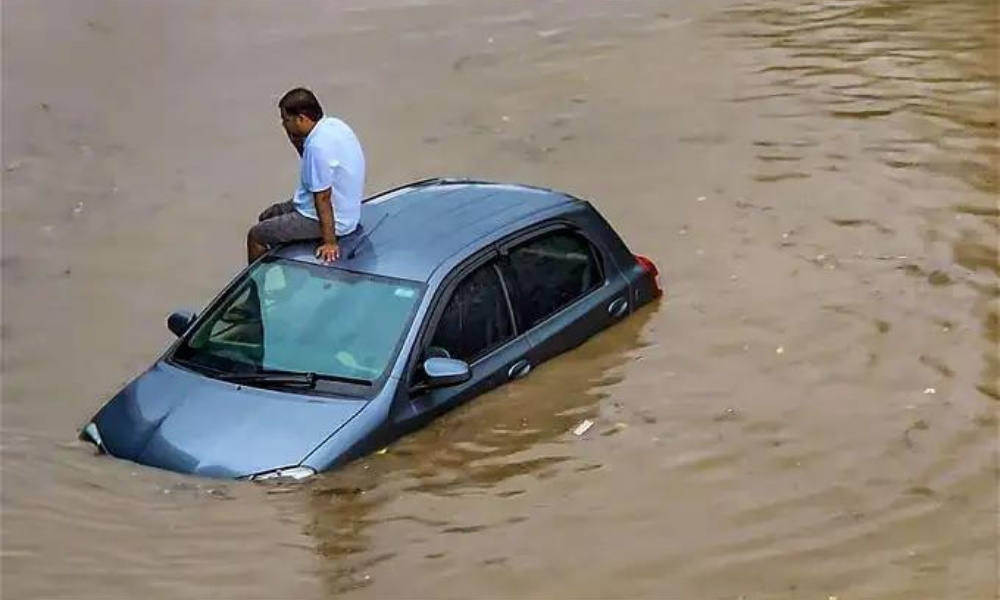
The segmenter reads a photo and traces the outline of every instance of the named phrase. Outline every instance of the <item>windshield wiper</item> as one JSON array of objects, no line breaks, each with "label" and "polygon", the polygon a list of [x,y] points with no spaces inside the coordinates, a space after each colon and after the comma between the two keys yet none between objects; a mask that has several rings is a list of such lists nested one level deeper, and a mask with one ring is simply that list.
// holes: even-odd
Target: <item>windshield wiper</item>
[{"label": "windshield wiper", "polygon": [[246,373],[226,373],[217,377],[228,382],[261,385],[278,385],[301,386],[310,388],[315,388],[317,381],[328,381],[369,386],[373,383],[368,380],[328,374],[268,369],[264,369]]},{"label": "windshield wiper", "polygon": [[172,362],[205,375],[212,377],[217,377],[226,373],[216,368],[188,359],[176,357],[176,353],[173,357],[169,357],[168,362]]}]

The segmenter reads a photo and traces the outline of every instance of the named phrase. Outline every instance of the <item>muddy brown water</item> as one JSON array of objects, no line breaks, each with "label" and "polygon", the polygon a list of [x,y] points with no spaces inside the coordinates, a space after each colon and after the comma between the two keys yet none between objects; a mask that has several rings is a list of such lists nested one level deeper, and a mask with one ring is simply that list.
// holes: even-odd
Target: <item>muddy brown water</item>
[{"label": "muddy brown water", "polygon": [[[998,184],[999,7],[995,0],[661,1],[392,0],[174,2],[3,0],[2,592],[4,598],[755,598],[980,599],[997,597],[1000,284]],[[273,103],[284,90],[302,82],[315,88],[328,109],[354,123],[369,153],[369,192],[428,175],[470,175],[563,188],[593,200],[633,247],[659,263],[669,297],[583,346],[369,458],[301,487],[274,488],[185,477],[96,456],[74,439],[75,428],[170,342],[163,317],[175,307],[201,307],[241,266],[244,229],[261,206],[290,192],[296,161],[280,130]],[[581,438],[570,432],[584,418],[597,425]]]}]

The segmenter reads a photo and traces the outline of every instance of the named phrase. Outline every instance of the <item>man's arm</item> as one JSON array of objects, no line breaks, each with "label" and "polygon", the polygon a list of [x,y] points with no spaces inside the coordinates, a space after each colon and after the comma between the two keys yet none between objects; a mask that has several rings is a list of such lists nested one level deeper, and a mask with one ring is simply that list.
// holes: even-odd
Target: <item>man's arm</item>
[{"label": "man's arm", "polygon": [[323,243],[316,249],[316,257],[325,262],[333,262],[339,258],[340,252],[335,232],[335,216],[332,199],[332,187],[322,191],[313,193],[315,207],[320,223]]}]

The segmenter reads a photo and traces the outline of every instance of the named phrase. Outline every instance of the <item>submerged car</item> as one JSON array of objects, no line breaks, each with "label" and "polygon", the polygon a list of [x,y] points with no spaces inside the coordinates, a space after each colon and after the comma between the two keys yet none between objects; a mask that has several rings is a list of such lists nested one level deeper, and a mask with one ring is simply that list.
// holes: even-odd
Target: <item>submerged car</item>
[{"label": "submerged car", "polygon": [[201,476],[254,479],[304,478],[375,451],[449,410],[508,381],[526,376],[537,364],[578,345],[661,295],[657,270],[651,260],[634,254],[589,203],[564,193],[520,185],[433,178],[390,190],[364,201],[361,234],[336,263],[322,264],[314,256],[315,242],[292,244],[270,251],[236,277],[200,315],[176,311],[166,322],[178,340],[150,367],[105,404],[79,435],[107,454],[146,465]]}]

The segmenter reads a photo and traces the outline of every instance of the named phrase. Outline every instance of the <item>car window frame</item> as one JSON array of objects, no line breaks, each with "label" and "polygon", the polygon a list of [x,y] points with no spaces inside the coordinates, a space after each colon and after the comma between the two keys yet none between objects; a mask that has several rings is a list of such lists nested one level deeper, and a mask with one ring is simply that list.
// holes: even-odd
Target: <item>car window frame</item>
[{"label": "car window frame", "polygon": [[495,244],[490,244],[488,248],[462,262],[450,271],[432,298],[419,332],[409,357],[404,380],[409,388],[414,386],[420,373],[421,359],[427,350],[443,314],[458,287],[474,272],[491,262],[501,287],[512,329],[512,336],[503,342],[483,351],[468,363],[471,369],[488,357],[516,342],[524,333],[518,329],[510,291],[499,264],[500,256]]},{"label": "car window frame", "polygon": [[512,287],[508,279],[513,277],[513,269],[508,260],[510,252],[513,248],[551,234],[566,231],[576,235],[584,240],[588,247],[592,258],[597,265],[600,284],[594,287],[543,318],[532,326],[520,322],[520,315],[516,304],[520,302],[519,294],[509,291],[511,306],[514,313],[516,326],[519,332],[526,333],[542,327],[554,318],[570,309],[609,284],[609,267],[607,263],[607,251],[577,223],[563,219],[545,221],[527,230],[522,230],[502,240],[497,244],[500,257],[499,263],[504,274],[505,287]]}]

